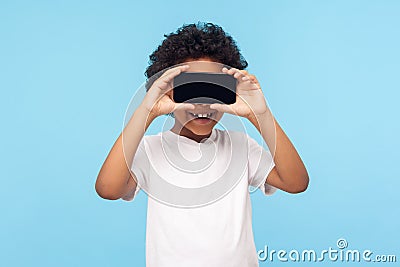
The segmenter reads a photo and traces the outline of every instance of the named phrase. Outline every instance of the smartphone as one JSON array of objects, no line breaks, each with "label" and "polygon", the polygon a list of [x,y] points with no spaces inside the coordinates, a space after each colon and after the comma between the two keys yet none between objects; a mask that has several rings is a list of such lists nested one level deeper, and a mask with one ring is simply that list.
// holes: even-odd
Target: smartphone
[{"label": "smartphone", "polygon": [[237,80],[231,75],[224,73],[196,72],[183,72],[174,78],[173,85],[173,100],[177,103],[193,103],[210,104],[215,103],[232,104],[236,102],[236,90]]}]

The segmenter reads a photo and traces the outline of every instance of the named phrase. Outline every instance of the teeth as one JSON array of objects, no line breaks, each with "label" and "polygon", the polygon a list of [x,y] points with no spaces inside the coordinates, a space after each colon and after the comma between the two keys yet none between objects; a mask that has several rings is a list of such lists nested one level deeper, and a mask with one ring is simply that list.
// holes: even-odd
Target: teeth
[{"label": "teeth", "polygon": [[189,113],[195,117],[202,118],[207,118],[211,117],[212,113],[202,114]]}]

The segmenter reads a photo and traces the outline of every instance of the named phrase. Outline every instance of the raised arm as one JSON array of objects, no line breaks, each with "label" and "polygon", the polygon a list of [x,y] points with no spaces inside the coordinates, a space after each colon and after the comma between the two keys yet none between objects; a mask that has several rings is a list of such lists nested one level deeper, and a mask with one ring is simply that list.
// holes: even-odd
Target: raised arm
[{"label": "raised arm", "polygon": [[130,171],[133,160],[139,145],[148,127],[155,118],[161,115],[173,112],[178,109],[192,109],[195,107],[191,104],[177,104],[172,101],[171,96],[172,84],[173,78],[183,71],[187,70],[188,66],[184,65],[172,68],[164,72],[162,76],[156,80],[146,94],[140,106],[135,111],[133,115],[116,141],[113,146],[101,168],[95,184],[95,190],[100,197],[111,200],[116,200],[135,190],[137,185],[137,180],[133,173]]},{"label": "raised arm", "polygon": [[229,113],[243,117],[248,119],[259,131],[274,157],[275,166],[266,178],[266,183],[290,193],[298,193],[304,191],[308,187],[309,179],[307,171],[301,159],[293,145],[273,116],[266,104],[264,96],[259,83],[254,75],[248,73],[247,71],[234,68],[228,69],[223,67],[222,71],[233,76],[238,80],[237,87],[237,98],[235,103],[230,105],[216,104],[212,104],[211,107],[220,111]]},{"label": "raised arm", "polygon": [[299,193],[304,191],[308,188],[309,179],[307,171],[297,151],[274,117],[268,109],[268,111],[256,117],[252,115],[249,119],[252,124],[256,127],[273,154],[274,158],[275,166],[267,176],[266,183],[290,193]]},{"label": "raised arm", "polygon": [[96,181],[95,189],[99,196],[105,199],[114,200],[118,199],[123,196],[128,192],[135,189],[137,180],[133,173],[130,172],[132,162],[140,142],[143,137],[146,130],[154,118],[151,116],[148,117],[148,112],[140,106],[135,112],[122,132],[117,139],[107,157],[101,168]]}]

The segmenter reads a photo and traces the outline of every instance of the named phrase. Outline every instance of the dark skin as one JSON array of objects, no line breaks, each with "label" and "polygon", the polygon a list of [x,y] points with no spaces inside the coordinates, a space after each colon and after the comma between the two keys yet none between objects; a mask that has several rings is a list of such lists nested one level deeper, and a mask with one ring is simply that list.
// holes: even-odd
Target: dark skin
[{"label": "dark skin", "polygon": [[[175,123],[171,130],[173,132],[191,139],[197,142],[209,137],[213,128],[222,117],[225,112],[248,119],[257,129],[268,146],[273,156],[275,166],[267,176],[266,183],[289,193],[300,193],[307,189],[309,181],[308,173],[300,157],[295,148],[268,108],[260,85],[255,76],[246,71],[233,68],[229,69],[218,69],[222,66],[217,64],[210,58],[205,57],[197,59],[186,59],[186,66],[182,65],[167,70],[161,77],[156,80],[116,141],[106,159],[99,173],[96,183],[96,192],[105,199],[118,199],[135,190],[137,179],[131,171],[131,163],[141,140],[149,126],[155,118],[170,113],[174,113]],[[182,72],[191,71],[223,72],[233,76],[239,81],[237,88],[237,98],[235,103],[230,105],[213,104],[209,105],[203,105],[183,103],[174,103],[172,79]],[[192,118],[191,113],[201,114],[212,113],[211,119],[206,123],[200,123]]]},{"label": "dark skin", "polygon": [[[174,112],[175,118],[175,125],[171,130],[176,133],[187,137],[198,142],[205,138],[209,137],[212,129],[222,117],[224,113],[228,113],[243,117],[249,120],[256,128],[259,131],[274,157],[275,166],[268,175],[266,182],[267,183],[289,193],[297,193],[305,191],[308,187],[309,179],[307,171],[297,151],[268,108],[262,91],[259,83],[256,77],[244,70],[233,69],[223,69],[222,71],[235,77],[239,82],[237,89],[237,98],[236,103],[229,105],[211,104],[213,105],[195,105],[195,109],[189,111],[195,113],[204,113],[215,112],[212,123],[205,125],[196,124],[193,120],[188,119],[187,110],[182,110]],[[215,69],[218,65],[212,64],[199,66],[194,64],[195,66],[190,68],[190,72],[197,71],[220,71]],[[196,60],[214,62],[209,58],[202,58]],[[185,62],[191,62],[191,59]]]}]

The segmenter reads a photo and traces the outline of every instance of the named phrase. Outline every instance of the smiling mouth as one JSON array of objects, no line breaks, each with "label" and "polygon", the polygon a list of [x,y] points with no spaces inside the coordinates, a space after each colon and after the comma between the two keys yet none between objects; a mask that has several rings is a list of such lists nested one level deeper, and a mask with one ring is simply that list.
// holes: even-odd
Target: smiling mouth
[{"label": "smiling mouth", "polygon": [[207,124],[214,120],[216,112],[215,110],[214,112],[204,113],[200,113],[188,112],[189,119],[197,123],[202,124]]},{"label": "smiling mouth", "polygon": [[188,112],[190,116],[194,118],[207,119],[212,118],[215,114],[215,112],[205,113],[198,113]]}]

